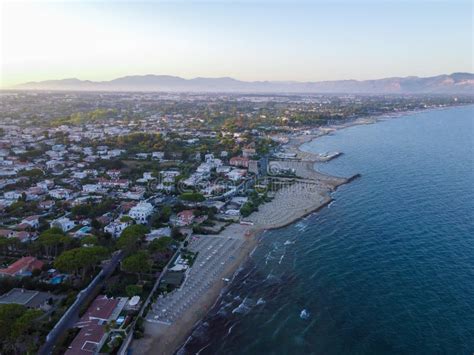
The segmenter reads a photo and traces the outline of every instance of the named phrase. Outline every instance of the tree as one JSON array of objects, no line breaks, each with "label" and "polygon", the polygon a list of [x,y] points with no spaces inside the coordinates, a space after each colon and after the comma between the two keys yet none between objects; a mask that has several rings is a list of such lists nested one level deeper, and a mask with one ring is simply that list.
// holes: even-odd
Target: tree
[{"label": "tree", "polygon": [[91,226],[93,229],[97,229],[97,230],[102,228],[102,226],[100,222],[96,219],[93,219],[91,222]]},{"label": "tree", "polygon": [[18,304],[2,304],[0,307],[0,341],[2,353],[25,353],[29,350],[35,348],[37,335],[34,331],[36,328],[36,319],[44,313],[39,310],[30,310],[23,306]]},{"label": "tree", "polygon": [[60,245],[69,244],[73,241],[70,237],[66,237],[63,231],[59,228],[53,227],[41,233],[38,239],[39,244],[45,249],[45,253],[48,257],[53,255],[56,256],[58,252],[58,248]]},{"label": "tree", "polygon": [[165,205],[160,211],[160,221],[163,223],[167,223],[169,220],[172,214],[172,210],[170,206],[169,205]]},{"label": "tree", "polygon": [[127,285],[125,289],[126,293],[126,294],[128,297],[132,297],[137,295],[141,295],[142,289],[140,286],[136,285]]},{"label": "tree", "polygon": [[150,259],[148,253],[145,251],[140,251],[136,253],[125,258],[122,262],[121,266],[122,270],[131,273],[136,273],[140,281],[141,272],[149,272],[151,265]]},{"label": "tree", "polygon": [[62,253],[54,262],[54,266],[60,271],[77,274],[82,270],[82,279],[84,279],[87,272],[95,267],[99,262],[107,257],[109,253],[105,247],[99,246],[94,246],[90,247],[82,247],[69,250]]},{"label": "tree", "polygon": [[139,247],[146,233],[148,233],[148,228],[140,224],[132,225],[124,229],[122,233],[117,242],[117,247],[122,250],[127,254],[130,254],[136,251]]},{"label": "tree", "polygon": [[205,198],[201,193],[195,192],[185,192],[180,195],[180,197],[181,199],[186,201],[193,202],[201,202],[205,200]]},{"label": "tree", "polygon": [[162,237],[152,241],[149,246],[149,250],[152,252],[162,252],[166,251],[168,247],[173,241],[173,239],[169,237]]}]

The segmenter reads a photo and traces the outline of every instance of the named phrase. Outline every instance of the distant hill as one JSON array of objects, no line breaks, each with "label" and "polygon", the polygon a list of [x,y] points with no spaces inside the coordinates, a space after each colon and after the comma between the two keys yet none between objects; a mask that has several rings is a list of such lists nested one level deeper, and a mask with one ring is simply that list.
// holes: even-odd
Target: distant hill
[{"label": "distant hill", "polygon": [[442,75],[430,77],[397,77],[363,81],[353,80],[322,81],[318,82],[274,81],[242,81],[227,77],[217,78],[204,78],[184,79],[176,76],[158,75],[127,76],[108,81],[85,81],[73,78],[72,79],[54,80],[26,83],[17,86],[13,89],[30,90],[54,90],[77,91],[154,91],[177,92],[218,92],[241,93],[320,93],[324,94],[335,93],[366,94],[416,94],[420,93],[427,94],[431,93],[460,94],[474,94],[474,73],[454,73],[450,75]]}]

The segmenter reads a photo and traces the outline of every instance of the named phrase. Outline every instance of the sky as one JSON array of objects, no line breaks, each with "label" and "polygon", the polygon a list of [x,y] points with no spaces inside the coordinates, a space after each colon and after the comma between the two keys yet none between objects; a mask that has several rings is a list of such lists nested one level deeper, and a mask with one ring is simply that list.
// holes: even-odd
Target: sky
[{"label": "sky", "polygon": [[108,80],[127,75],[159,74],[180,76],[186,78],[227,76],[243,80],[288,80],[309,81],[351,79],[361,80],[397,76],[428,76],[456,72],[473,72],[473,0],[427,1],[421,0],[337,1],[193,1],[177,0],[172,2],[154,1],[16,1],[0,0],[1,23],[0,28],[0,87],[5,88],[24,82],[69,78],[78,78],[84,80]]}]

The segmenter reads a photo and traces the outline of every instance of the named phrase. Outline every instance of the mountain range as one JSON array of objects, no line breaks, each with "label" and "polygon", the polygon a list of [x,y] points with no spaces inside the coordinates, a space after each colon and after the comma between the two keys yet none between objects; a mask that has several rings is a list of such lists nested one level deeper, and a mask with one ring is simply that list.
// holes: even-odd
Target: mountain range
[{"label": "mountain range", "polygon": [[177,76],[159,75],[141,75],[127,76],[108,81],[98,81],[80,80],[76,78],[25,83],[16,86],[12,89],[27,90],[92,91],[109,91],[182,92],[259,93],[295,93],[310,94],[314,93],[329,94],[343,93],[352,94],[474,94],[474,73],[454,73],[449,75],[441,75],[429,77],[419,77],[415,76],[403,77],[395,77],[372,80],[345,80],[310,82],[284,81],[241,81],[229,77],[213,78],[203,78],[185,79]]}]

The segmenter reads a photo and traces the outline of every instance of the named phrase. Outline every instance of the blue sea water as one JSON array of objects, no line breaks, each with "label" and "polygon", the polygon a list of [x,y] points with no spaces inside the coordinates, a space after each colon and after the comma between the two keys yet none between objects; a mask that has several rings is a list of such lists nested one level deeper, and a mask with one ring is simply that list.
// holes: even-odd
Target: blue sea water
[{"label": "blue sea water", "polygon": [[333,196],[335,200],[329,207],[290,226],[265,233],[259,246],[220,300],[194,332],[179,354],[346,354],[473,354],[474,347],[474,107],[470,106],[415,114],[387,120],[373,125],[351,127],[308,143],[304,148],[314,152],[341,151],[345,154],[329,163],[317,165],[318,170],[341,176],[361,173],[362,177],[338,189]]}]

